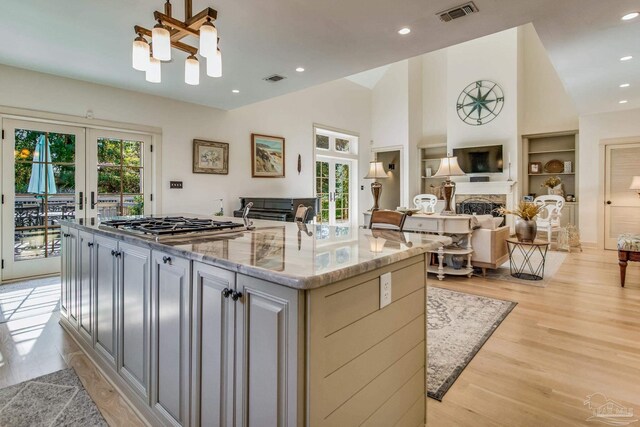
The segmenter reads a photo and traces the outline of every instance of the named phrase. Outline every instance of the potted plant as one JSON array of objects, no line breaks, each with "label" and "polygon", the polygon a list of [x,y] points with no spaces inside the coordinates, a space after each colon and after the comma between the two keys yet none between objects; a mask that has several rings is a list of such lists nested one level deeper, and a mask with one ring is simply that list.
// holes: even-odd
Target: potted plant
[{"label": "potted plant", "polygon": [[534,242],[537,232],[537,225],[535,219],[538,214],[544,209],[544,207],[531,202],[522,201],[516,209],[508,210],[504,207],[498,208],[497,212],[501,215],[511,214],[517,217],[515,225],[515,230],[518,241],[523,242]]},{"label": "potted plant", "polygon": [[546,187],[549,195],[558,195],[563,196],[564,192],[562,186],[562,180],[557,176],[547,178],[542,184],[541,187]]}]

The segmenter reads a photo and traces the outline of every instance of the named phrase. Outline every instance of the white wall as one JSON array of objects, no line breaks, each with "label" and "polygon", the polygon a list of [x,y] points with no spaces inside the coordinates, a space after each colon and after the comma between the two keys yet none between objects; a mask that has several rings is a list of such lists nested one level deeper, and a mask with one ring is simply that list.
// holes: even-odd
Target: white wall
[{"label": "white wall", "polygon": [[581,116],[579,120],[580,146],[578,169],[580,178],[579,185],[579,219],[582,242],[603,245],[603,235],[599,235],[599,224],[603,224],[604,219],[602,216],[604,199],[600,183],[604,182],[603,169],[604,160],[600,153],[600,142],[606,139],[619,138],[636,138],[640,143],[640,109]]},{"label": "white wall", "polygon": [[447,135],[447,49],[442,49],[437,51],[426,54],[422,56],[423,63],[422,70],[422,87],[423,103],[422,107],[423,115],[423,133],[421,143],[427,145],[446,143]]},{"label": "white wall", "polygon": [[[209,214],[215,209],[214,199],[225,198],[225,213],[238,208],[238,196],[290,196],[308,197],[313,195],[313,124],[317,123],[358,133],[366,149],[371,136],[371,91],[346,80],[339,80],[235,110],[225,111],[143,94],[0,65],[0,105],[84,117],[87,110],[92,110],[95,118],[99,119],[153,126],[162,128],[163,151],[162,162],[163,213],[186,212]],[[286,179],[251,178],[250,163],[250,136],[251,132],[283,136],[286,140]],[[230,143],[230,160],[229,175],[192,174],[192,142],[194,138]],[[183,180],[183,190],[168,190],[168,180]],[[366,206],[370,199],[365,191],[359,191],[360,206]],[[296,169],[298,153],[302,155],[302,173],[298,175]],[[366,175],[366,165],[360,165],[359,177]]]}]

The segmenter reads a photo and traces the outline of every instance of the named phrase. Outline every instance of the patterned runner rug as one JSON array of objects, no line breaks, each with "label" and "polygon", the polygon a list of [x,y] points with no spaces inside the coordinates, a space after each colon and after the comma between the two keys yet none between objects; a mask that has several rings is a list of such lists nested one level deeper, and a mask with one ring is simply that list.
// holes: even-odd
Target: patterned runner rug
[{"label": "patterned runner rug", "polygon": [[499,300],[430,286],[428,290],[427,303],[427,337],[428,341],[427,392],[428,397],[441,401],[445,394],[475,355],[510,312],[516,306],[515,302]]},{"label": "patterned runner rug", "polygon": [[0,426],[22,427],[49,426],[102,426],[107,427],[107,424],[75,373],[72,369],[65,369],[11,386],[0,389]]}]

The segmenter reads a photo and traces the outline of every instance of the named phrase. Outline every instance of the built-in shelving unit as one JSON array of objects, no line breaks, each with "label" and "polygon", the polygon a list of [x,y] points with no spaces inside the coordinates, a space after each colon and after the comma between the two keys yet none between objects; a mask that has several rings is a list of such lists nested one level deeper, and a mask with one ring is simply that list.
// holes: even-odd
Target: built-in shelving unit
[{"label": "built-in shelving unit", "polygon": [[[562,223],[577,225],[577,208],[579,199],[578,188],[578,138],[577,131],[523,136],[521,194],[525,195],[538,196],[547,194],[547,188],[542,186],[543,182],[550,177],[557,176],[562,180],[565,196],[570,195],[575,196],[575,201],[566,204],[563,212]],[[570,168],[557,173],[550,172],[544,167],[551,160],[557,160],[563,163],[570,162]],[[530,165],[535,162],[540,164],[540,173],[531,173]]]},{"label": "built-in shelving unit", "polygon": [[419,167],[421,179],[420,180],[420,191],[424,194],[434,194],[431,186],[435,187],[439,187],[442,182],[443,178],[434,178],[432,175],[436,173],[440,164],[440,160],[447,155],[447,148],[446,143],[444,144],[430,145],[419,148],[420,163]]}]

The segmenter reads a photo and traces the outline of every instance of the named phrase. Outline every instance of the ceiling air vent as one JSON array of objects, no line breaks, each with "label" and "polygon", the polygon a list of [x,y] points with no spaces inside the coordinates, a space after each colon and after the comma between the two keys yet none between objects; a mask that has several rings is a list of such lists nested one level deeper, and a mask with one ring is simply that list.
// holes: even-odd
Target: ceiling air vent
[{"label": "ceiling air vent", "polygon": [[469,2],[464,4],[439,13],[437,14],[442,22],[448,22],[454,19],[460,18],[467,15],[478,12],[478,9],[473,2]]},{"label": "ceiling air vent", "polygon": [[262,79],[268,82],[272,82],[273,83],[278,82],[286,78],[286,77],[279,75],[275,74],[273,75]]}]

